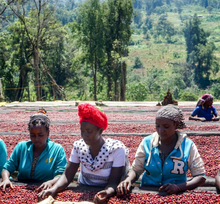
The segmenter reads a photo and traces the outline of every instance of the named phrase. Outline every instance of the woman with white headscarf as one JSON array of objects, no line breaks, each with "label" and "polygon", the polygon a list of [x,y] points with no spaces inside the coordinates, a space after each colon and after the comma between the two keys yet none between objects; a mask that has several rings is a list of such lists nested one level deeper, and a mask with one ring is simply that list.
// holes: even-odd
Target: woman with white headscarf
[{"label": "woman with white headscarf", "polygon": [[[167,105],[159,110],[156,115],[156,132],[149,136],[144,138],[139,146],[131,169],[127,175],[127,178],[118,185],[117,190],[118,194],[126,194],[130,190],[131,184],[137,180],[139,176],[143,173],[141,184],[141,186],[158,186],[159,190],[163,190],[169,194],[175,194],[181,191],[192,189],[204,184],[205,180],[205,170],[203,162],[195,145],[191,140],[186,137],[186,135],[176,130],[181,129],[185,127],[182,111],[177,106],[171,105]],[[187,181],[187,169],[190,169],[193,180]]]}]

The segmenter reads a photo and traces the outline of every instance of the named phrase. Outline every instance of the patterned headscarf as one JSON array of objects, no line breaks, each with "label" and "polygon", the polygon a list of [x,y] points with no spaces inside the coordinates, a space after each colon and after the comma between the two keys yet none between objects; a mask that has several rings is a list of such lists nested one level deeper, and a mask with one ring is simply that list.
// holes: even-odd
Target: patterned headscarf
[{"label": "patterned headscarf", "polygon": [[200,98],[198,99],[196,107],[197,106],[199,106],[204,104],[205,102],[209,101],[213,101],[214,97],[210,94],[205,94]]},{"label": "patterned headscarf", "polygon": [[163,107],[156,113],[156,117],[162,117],[179,123],[178,129],[182,129],[186,127],[186,125],[184,121],[184,117],[182,112],[180,108],[177,106],[170,104],[167,105]]},{"label": "patterned headscarf", "polygon": [[32,115],[31,117],[30,115],[30,119],[28,125],[28,127],[29,131],[31,127],[34,126],[39,125],[43,125],[45,126],[47,130],[49,130],[50,120],[48,116],[46,114],[46,110],[42,108],[41,107],[37,113]]}]

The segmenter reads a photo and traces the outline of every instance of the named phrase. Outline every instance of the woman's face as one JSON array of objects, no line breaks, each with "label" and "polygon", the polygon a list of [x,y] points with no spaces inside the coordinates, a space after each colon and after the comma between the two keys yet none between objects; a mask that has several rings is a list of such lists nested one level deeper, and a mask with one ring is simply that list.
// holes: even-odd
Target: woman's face
[{"label": "woman's face", "polygon": [[48,131],[44,125],[36,125],[38,126],[34,126],[30,127],[30,131],[29,129],[30,134],[30,138],[35,147],[35,148],[40,149],[45,147],[47,143],[47,139],[49,135],[49,129]]},{"label": "woman's face", "polygon": [[208,107],[212,106],[213,102],[213,100],[209,100],[211,101],[206,101],[204,105],[207,107]]},{"label": "woman's face", "polygon": [[101,136],[103,129],[98,128],[97,126],[92,124],[88,122],[81,122],[80,127],[81,132],[81,136],[86,144],[89,145],[93,145],[95,144],[103,138]]},{"label": "woman's face", "polygon": [[173,121],[172,120],[161,117],[157,117],[156,120],[156,130],[158,134],[159,135],[161,140],[164,140],[171,139],[175,136],[175,132],[177,128],[177,123],[176,123]]}]

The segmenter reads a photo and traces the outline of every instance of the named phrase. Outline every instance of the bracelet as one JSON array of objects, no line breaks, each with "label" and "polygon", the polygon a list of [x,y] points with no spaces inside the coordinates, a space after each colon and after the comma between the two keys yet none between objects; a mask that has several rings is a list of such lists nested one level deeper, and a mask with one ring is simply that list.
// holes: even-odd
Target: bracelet
[{"label": "bracelet", "polygon": [[173,184],[179,193],[181,191],[180,187],[178,185],[174,184]]}]

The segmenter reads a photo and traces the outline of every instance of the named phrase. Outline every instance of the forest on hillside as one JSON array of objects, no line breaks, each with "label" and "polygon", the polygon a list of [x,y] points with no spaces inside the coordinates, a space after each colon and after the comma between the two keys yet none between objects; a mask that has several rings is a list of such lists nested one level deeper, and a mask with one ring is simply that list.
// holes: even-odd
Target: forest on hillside
[{"label": "forest on hillside", "polygon": [[165,92],[169,89],[176,100],[197,100],[200,95],[206,92],[212,93],[216,99],[220,99],[220,74],[219,70],[220,62],[220,1],[215,0],[88,0],[1,0],[0,5],[0,100],[11,101],[31,101],[70,100],[87,100],[138,101],[151,100],[158,101],[162,100]]}]

